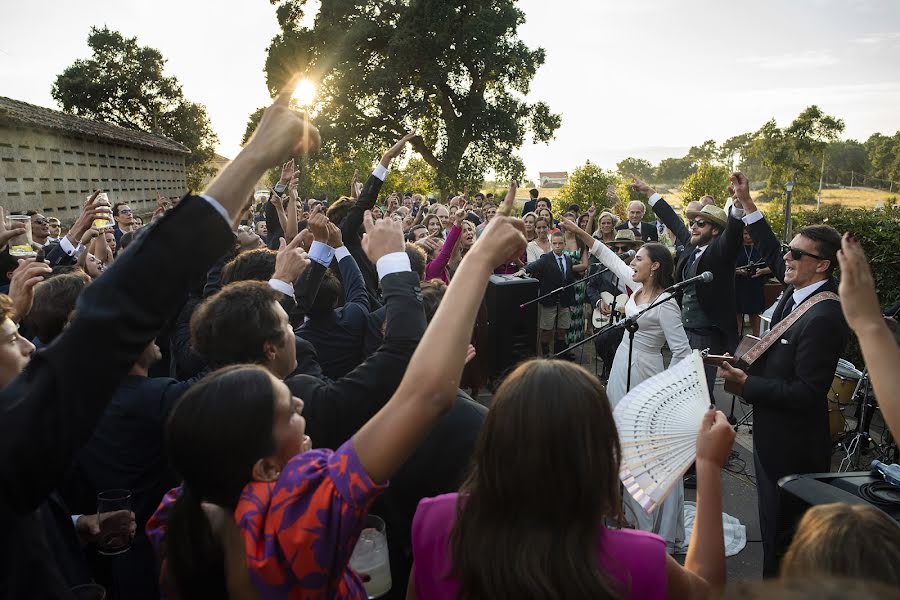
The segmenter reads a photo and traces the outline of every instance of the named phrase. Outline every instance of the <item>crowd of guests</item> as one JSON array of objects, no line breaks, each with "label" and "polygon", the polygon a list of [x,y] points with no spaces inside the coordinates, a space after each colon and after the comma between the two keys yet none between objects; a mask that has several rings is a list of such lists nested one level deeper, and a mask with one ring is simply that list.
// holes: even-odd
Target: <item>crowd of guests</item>
[{"label": "crowd of guests", "polygon": [[[697,514],[684,564],[671,557],[676,544],[684,541],[683,489],[675,489],[656,514],[647,514],[623,492],[618,478],[622,452],[612,410],[632,386],[664,370],[663,345],[677,362],[700,344],[726,352],[736,336],[734,270],[765,259],[779,278],[798,290],[842,264],[841,294],[847,322],[858,334],[889,427],[900,432],[900,405],[885,391],[897,383],[897,345],[884,333],[870,272],[857,242],[847,235],[831,253],[829,232],[804,231],[778,263],[741,173],[732,177],[733,205],[727,213],[713,203],[689,208],[690,228],[648,185],[636,180],[664,227],[644,222],[643,202],[606,211],[557,210],[535,190],[517,215],[515,182],[499,204],[490,195],[452,196],[442,203],[415,193],[380,195],[389,167],[415,135],[414,131],[389,148],[364,183],[355,175],[346,198],[302,200],[292,160],[283,164],[281,179],[261,205],[254,202],[253,186],[268,168],[320,146],[318,131],[289,106],[285,92],[265,112],[244,151],[202,193],[171,201],[161,197],[146,226],[129,206],[92,195],[68,230],[36,213],[30,224],[38,257],[16,260],[4,250],[21,226],[0,230],[8,284],[0,303],[4,348],[0,365],[0,520],[5,536],[0,565],[6,598],[75,598],[77,587],[99,581],[109,598],[367,598],[364,577],[350,566],[352,552],[370,513],[386,521],[393,598],[703,598],[721,595],[725,584],[721,475],[736,435],[723,414],[710,407],[696,440]],[[685,293],[682,303],[664,302],[642,319],[632,356],[618,340],[602,339],[609,364],[605,382],[571,360],[533,359],[519,365],[500,382],[487,409],[462,390],[464,368],[479,352],[472,335],[490,274],[539,276],[541,291],[575,283],[540,305],[538,352],[544,357],[584,338],[594,306],[613,313],[601,294],[626,295],[625,316],[666,298],[670,284],[721,263],[732,276],[717,289]],[[798,586],[812,594],[838,577],[861,589],[899,585],[900,527],[875,509],[830,505],[807,511],[781,564],[781,591]],[[749,397],[775,375],[723,365],[725,378],[741,379]],[[98,495],[124,489],[127,505],[98,510]],[[725,592],[739,598],[773,592],[750,586]],[[777,474],[764,454],[756,467]]]}]

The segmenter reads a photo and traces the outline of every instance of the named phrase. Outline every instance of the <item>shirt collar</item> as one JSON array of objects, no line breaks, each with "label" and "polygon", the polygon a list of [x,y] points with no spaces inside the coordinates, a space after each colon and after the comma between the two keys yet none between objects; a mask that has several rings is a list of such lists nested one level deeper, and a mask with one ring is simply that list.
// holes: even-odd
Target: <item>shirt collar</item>
[{"label": "shirt collar", "polygon": [[799,305],[817,291],[821,287],[828,282],[828,278],[809,285],[802,288],[795,288],[792,295],[795,306]]}]

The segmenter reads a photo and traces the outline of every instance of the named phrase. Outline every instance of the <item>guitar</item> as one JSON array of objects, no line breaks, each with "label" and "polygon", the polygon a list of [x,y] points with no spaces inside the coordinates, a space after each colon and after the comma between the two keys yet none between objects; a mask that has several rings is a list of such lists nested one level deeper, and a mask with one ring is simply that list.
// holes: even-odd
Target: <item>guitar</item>
[{"label": "guitar", "polygon": [[[603,291],[600,296],[603,302],[610,306],[615,302],[615,307],[616,321],[625,314],[625,308],[628,298],[626,294],[620,294],[614,298],[611,293]],[[614,314],[606,315],[601,312],[599,306],[593,310],[592,321],[594,328],[598,329],[607,325]]]},{"label": "guitar", "polygon": [[[750,365],[740,358],[757,345],[762,339],[751,335],[746,335],[741,340],[736,348],[734,356],[728,355],[711,355],[708,348],[701,351],[701,357],[704,364],[719,367],[725,362],[739,369],[746,371]],[[735,382],[725,380],[724,387],[725,391],[731,394],[742,397],[743,387]]]}]

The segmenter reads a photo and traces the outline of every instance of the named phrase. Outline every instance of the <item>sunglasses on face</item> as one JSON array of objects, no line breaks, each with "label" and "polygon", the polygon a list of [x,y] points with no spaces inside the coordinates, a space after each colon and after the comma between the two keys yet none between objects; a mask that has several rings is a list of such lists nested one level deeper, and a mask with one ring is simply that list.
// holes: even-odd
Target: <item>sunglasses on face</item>
[{"label": "sunglasses on face", "polygon": [[782,244],[782,249],[784,253],[790,252],[792,259],[797,261],[801,260],[805,256],[809,256],[816,259],[821,260],[830,260],[821,256],[805,251],[801,249],[794,248],[787,244]]},{"label": "sunglasses on face", "polygon": [[49,225],[49,221],[46,219],[35,219],[32,223],[39,225]]},{"label": "sunglasses on face", "polygon": [[708,222],[701,219],[696,219],[689,221],[688,225],[692,228],[695,224],[698,228],[704,228],[708,223]]},{"label": "sunglasses on face", "polygon": [[613,250],[618,253],[621,253],[629,251],[629,247],[625,245],[621,245],[623,246],[613,246]]},{"label": "sunglasses on face", "polygon": [[120,215],[133,215],[133,210],[131,209],[120,209],[119,212]]}]

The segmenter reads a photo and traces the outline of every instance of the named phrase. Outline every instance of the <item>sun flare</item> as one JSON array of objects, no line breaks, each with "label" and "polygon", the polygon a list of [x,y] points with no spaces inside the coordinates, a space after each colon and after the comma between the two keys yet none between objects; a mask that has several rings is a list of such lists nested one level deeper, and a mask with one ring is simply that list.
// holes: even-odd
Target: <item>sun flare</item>
[{"label": "sun flare", "polygon": [[292,97],[298,106],[307,107],[312,104],[316,93],[316,87],[314,83],[308,79],[303,79],[297,83]]}]

